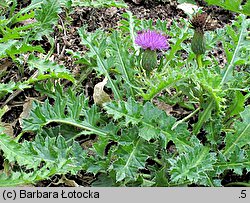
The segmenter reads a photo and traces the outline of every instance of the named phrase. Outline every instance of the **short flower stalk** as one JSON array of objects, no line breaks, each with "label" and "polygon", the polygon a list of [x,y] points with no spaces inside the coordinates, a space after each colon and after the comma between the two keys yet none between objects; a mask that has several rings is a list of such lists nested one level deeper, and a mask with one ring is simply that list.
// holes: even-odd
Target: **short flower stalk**
[{"label": "short flower stalk", "polygon": [[140,46],[143,50],[142,57],[142,62],[141,60],[142,67],[146,72],[147,75],[150,75],[151,71],[157,67],[157,50],[165,50],[169,49],[169,45],[167,39],[167,37],[158,32],[149,30],[145,31],[143,31],[139,32],[135,40],[135,43]]}]

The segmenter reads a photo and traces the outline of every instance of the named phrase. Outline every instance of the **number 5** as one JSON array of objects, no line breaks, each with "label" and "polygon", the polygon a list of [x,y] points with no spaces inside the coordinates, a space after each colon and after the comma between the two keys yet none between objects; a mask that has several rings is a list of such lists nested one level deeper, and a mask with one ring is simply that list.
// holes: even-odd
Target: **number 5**
[{"label": "number 5", "polygon": [[241,190],[241,198],[246,198],[246,192],[245,194],[246,190]]}]

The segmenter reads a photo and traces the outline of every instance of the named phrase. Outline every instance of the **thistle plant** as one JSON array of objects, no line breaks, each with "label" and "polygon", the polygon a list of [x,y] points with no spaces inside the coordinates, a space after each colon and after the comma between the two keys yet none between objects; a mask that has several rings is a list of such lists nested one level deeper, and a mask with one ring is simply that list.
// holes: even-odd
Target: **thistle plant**
[{"label": "thistle plant", "polygon": [[214,26],[212,26],[211,22],[208,17],[207,13],[202,13],[200,14],[196,14],[193,18],[190,23],[193,29],[194,29],[194,34],[191,43],[191,47],[192,51],[196,54],[196,58],[197,62],[199,68],[202,67],[202,55],[205,54],[206,48],[206,42],[205,35],[205,31],[214,30]]},{"label": "thistle plant", "polygon": [[167,50],[169,47],[168,40],[167,42],[167,37],[158,32],[149,30],[145,31],[143,31],[139,32],[135,40],[135,43],[141,47],[144,50],[142,56],[142,66],[145,70],[147,74],[148,75],[157,65],[157,55],[156,51],[159,50]]}]

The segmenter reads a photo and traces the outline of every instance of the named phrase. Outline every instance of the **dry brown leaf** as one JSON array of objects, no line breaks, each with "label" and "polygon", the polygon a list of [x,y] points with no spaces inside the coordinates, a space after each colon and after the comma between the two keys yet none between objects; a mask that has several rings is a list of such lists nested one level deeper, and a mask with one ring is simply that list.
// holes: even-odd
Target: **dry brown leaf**
[{"label": "dry brown leaf", "polygon": [[73,180],[71,180],[65,177],[65,175],[62,175],[61,179],[56,183],[52,183],[55,185],[64,184],[67,186],[72,187],[79,187],[79,185]]},{"label": "dry brown leaf", "polygon": [[14,133],[13,129],[14,123],[6,123],[0,122],[0,126],[4,128],[3,131],[4,133],[12,137],[14,137]]},{"label": "dry brown leaf", "polygon": [[164,111],[169,115],[170,115],[173,110],[173,107],[172,106],[165,103],[157,100],[156,102],[155,100],[155,105],[160,109]]},{"label": "dry brown leaf", "polygon": [[37,99],[31,98],[27,98],[26,101],[23,106],[23,112],[20,114],[19,119],[20,126],[23,127],[23,119],[27,118],[29,116],[30,110],[31,110],[33,101]]},{"label": "dry brown leaf", "polygon": [[1,119],[4,114],[10,110],[10,109],[6,104],[2,109],[1,107],[0,114],[0,128],[2,128],[2,132],[3,132],[8,135],[12,137],[14,136],[13,125],[14,127],[15,123],[16,122],[10,123],[1,122]]},{"label": "dry brown leaf", "polygon": [[8,68],[9,67],[12,65],[12,62],[8,60],[1,60],[0,63],[0,75],[4,74],[4,71],[5,73]]},{"label": "dry brown leaf", "polygon": [[22,23],[24,25],[28,25],[34,23],[38,22],[37,21],[36,19],[29,19],[19,22]]},{"label": "dry brown leaf", "polygon": [[94,87],[94,91],[93,95],[94,101],[95,104],[102,105],[103,103],[111,101],[110,96],[103,90],[105,85],[107,84],[108,79],[106,78],[101,82],[97,83]]}]

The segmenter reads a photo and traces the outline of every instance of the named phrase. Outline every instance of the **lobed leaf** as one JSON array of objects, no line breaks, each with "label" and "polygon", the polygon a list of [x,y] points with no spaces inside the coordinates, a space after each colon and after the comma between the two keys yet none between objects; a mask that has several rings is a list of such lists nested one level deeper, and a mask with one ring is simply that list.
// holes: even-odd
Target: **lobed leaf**
[{"label": "lobed leaf", "polygon": [[240,113],[242,120],[242,122],[237,121],[234,123],[234,127],[235,131],[233,133],[231,132],[227,133],[225,140],[226,145],[223,152],[223,155],[227,157],[232,153],[234,152],[236,147],[241,148],[244,146],[248,146],[249,148],[250,142],[250,106],[247,106],[243,112],[241,113]]},{"label": "lobed leaf", "polygon": [[87,0],[83,1],[79,0],[72,0],[72,6],[90,7],[100,8],[105,7],[119,7],[117,8],[127,7],[127,4],[122,0]]},{"label": "lobed leaf", "polygon": [[[97,62],[100,72],[105,75],[108,79],[109,84],[110,83],[112,91],[113,91],[116,99],[121,99],[121,94],[115,82],[116,81],[112,79],[109,72],[109,68],[113,66],[113,58],[111,57],[110,56],[107,60],[105,55],[104,57],[104,51],[107,52],[106,48],[106,40],[103,35],[95,35],[86,33],[86,31],[84,28],[80,28],[82,29],[79,29],[79,34],[81,38],[83,44],[90,48],[92,55],[96,57]],[[100,37],[101,37],[101,39],[97,39]],[[96,45],[97,42],[97,47]]]},{"label": "lobed leaf", "polygon": [[30,55],[28,61],[29,66],[28,66],[30,70],[37,69],[39,72],[37,77],[41,80],[42,79],[44,79],[41,77],[45,77],[46,78],[45,74],[48,73],[49,73],[55,78],[61,78],[66,79],[72,82],[76,82],[74,78],[68,69],[62,65],[59,65],[54,62],[47,60],[40,59],[34,56],[35,55]]},{"label": "lobed leaf", "polygon": [[56,0],[43,0],[42,4],[41,5],[41,9],[36,9],[35,16],[35,17],[38,22],[38,24],[37,29],[35,34],[36,36],[35,38],[39,40],[41,40],[43,35],[47,36],[51,33],[53,32],[53,25],[55,25],[57,23],[58,19],[58,13],[61,11],[60,6],[60,1]]},{"label": "lobed leaf", "polygon": [[153,145],[150,145],[141,139],[140,138],[133,141],[132,144],[122,146],[118,148],[115,153],[120,155],[119,156],[118,160],[114,162],[113,166],[115,171],[116,171],[116,182],[122,181],[122,180],[126,178],[126,181],[132,180],[136,180],[139,176],[139,170],[145,168],[147,158],[155,156],[154,155],[154,149]]},{"label": "lobed leaf", "polygon": [[[51,105],[47,99],[43,104],[36,102],[33,103],[33,107],[29,117],[23,120],[23,130],[28,131],[41,132],[42,128],[47,125],[52,123],[65,124],[74,127],[76,127],[89,133],[92,133],[100,135],[107,135],[103,130],[97,128],[96,125],[99,119],[98,113],[96,111],[96,107],[94,106],[91,108],[86,109],[86,101],[83,95],[76,97],[73,92],[72,93],[70,89],[67,95],[61,95],[57,94],[55,101],[54,106]],[[82,121],[82,115],[86,120]]]},{"label": "lobed leaf", "polygon": [[44,138],[41,136],[37,135],[34,141],[30,142],[26,141],[23,143],[18,143],[13,140],[6,134],[0,134],[0,148],[3,150],[5,158],[12,162],[12,163],[16,161],[19,165],[31,170],[33,172],[27,172],[17,173],[15,172],[11,173],[9,177],[3,174],[2,174],[0,186],[9,186],[25,184],[29,183],[33,183],[40,180],[46,179],[53,175],[58,174],[65,174],[69,172],[75,174],[85,166],[85,153],[77,142],[74,142],[72,146],[67,146],[64,138],[60,135],[56,138],[52,138],[48,137]]},{"label": "lobed leaf", "polygon": [[228,10],[243,14],[250,15],[250,1],[248,0],[242,7],[241,5],[243,2],[243,0],[204,0],[210,5],[216,5]]},{"label": "lobed leaf", "polygon": [[208,173],[214,170],[212,165],[216,162],[216,158],[215,153],[211,153],[209,147],[204,147],[206,146],[199,145],[188,151],[181,154],[177,157],[174,159],[169,159],[170,165],[171,163],[170,171],[171,177],[171,181],[179,184],[186,181],[187,180],[193,183],[205,183],[205,185],[210,185],[208,179]]},{"label": "lobed leaf", "polygon": [[105,104],[104,108],[107,112],[109,114],[113,116],[113,119],[117,120],[124,119],[124,124],[126,127],[130,124],[137,126],[139,129],[138,135],[142,138],[148,141],[152,139],[158,139],[162,136],[164,137],[166,144],[169,140],[173,140],[176,145],[178,149],[183,150],[190,147],[192,145],[187,138],[189,135],[186,124],[181,124],[176,128],[172,131],[171,129],[175,122],[174,118],[170,116],[167,116],[165,112],[157,108],[149,102],[145,103],[143,106],[132,99],[130,97],[127,102],[122,101],[109,103]]},{"label": "lobed leaf", "polygon": [[214,166],[217,174],[222,174],[224,171],[229,170],[233,170],[236,174],[241,175],[244,169],[247,169],[247,171],[250,171],[250,166],[249,153],[247,153],[247,151],[243,149],[241,149],[237,146],[235,146],[233,151],[230,153],[230,157],[228,158],[221,153],[218,154],[218,158],[217,162]]},{"label": "lobed leaf", "polygon": [[[247,16],[241,15],[238,17],[238,21],[235,21],[234,24],[237,28],[237,29],[236,33],[235,31],[230,29],[230,25],[226,27],[228,28],[230,33],[228,35],[232,37],[235,35],[234,45],[232,47],[231,41],[230,43],[224,42],[225,51],[227,55],[228,65],[223,75],[223,77],[221,81],[221,85],[233,79],[233,72],[234,68],[237,63],[242,57],[242,52],[245,53],[244,52],[248,53],[247,56],[250,52],[244,48],[250,42],[246,40],[247,34],[247,29],[249,29],[250,24],[250,20],[245,17]],[[249,57],[247,58],[244,53],[243,55],[243,56],[245,63],[249,64]]]}]

